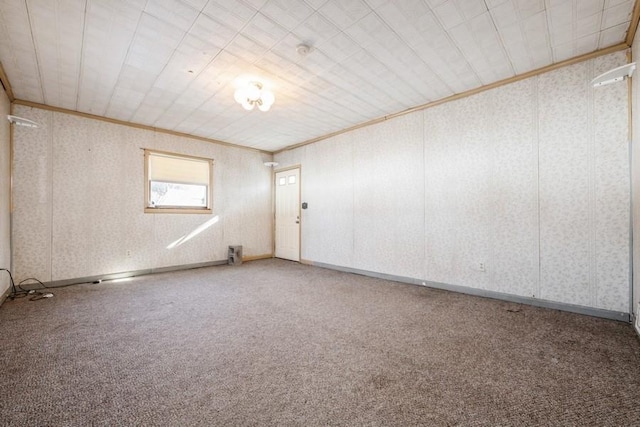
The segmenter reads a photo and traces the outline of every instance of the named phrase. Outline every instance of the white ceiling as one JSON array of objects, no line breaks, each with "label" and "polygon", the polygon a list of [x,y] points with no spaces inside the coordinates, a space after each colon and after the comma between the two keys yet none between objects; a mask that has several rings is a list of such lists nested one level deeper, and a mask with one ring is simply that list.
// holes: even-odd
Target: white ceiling
[{"label": "white ceiling", "polygon": [[[24,0],[0,0],[0,60],[17,99],[215,139],[269,151],[276,150],[564,60],[624,42],[635,1],[631,0]],[[270,112],[246,111],[232,99],[237,79],[247,75],[255,76],[276,94],[276,101]],[[302,42],[313,47],[307,57],[297,55],[296,46]]]}]

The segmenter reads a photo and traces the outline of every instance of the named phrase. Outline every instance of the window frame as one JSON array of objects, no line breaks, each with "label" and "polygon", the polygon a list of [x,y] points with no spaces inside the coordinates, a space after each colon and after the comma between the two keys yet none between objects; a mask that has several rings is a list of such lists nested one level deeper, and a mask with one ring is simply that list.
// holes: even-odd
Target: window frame
[{"label": "window frame", "polygon": [[[197,214],[211,214],[213,210],[212,208],[213,196],[213,172],[214,160],[207,158],[165,151],[149,149],[144,148],[144,213]],[[209,178],[208,187],[206,191],[207,199],[207,206],[203,207],[183,206],[185,207],[175,206],[168,207],[156,206],[150,206],[151,182],[149,172],[150,157],[155,154],[180,159],[204,161],[207,162],[209,170]]]}]

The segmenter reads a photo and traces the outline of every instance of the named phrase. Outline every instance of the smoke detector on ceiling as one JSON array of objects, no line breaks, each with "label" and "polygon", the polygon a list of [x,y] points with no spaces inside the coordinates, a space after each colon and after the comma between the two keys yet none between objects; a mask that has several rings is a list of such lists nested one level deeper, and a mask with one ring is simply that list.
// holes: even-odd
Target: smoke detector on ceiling
[{"label": "smoke detector on ceiling", "polygon": [[303,44],[299,44],[296,48],[297,53],[301,56],[303,57],[308,55],[311,51],[311,47],[309,45]]}]

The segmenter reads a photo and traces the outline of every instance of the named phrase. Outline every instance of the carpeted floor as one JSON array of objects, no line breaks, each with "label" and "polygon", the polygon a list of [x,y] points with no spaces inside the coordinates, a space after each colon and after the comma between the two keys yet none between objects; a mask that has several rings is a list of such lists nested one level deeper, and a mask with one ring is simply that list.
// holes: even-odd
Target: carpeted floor
[{"label": "carpeted floor", "polygon": [[0,308],[0,425],[67,426],[105,425],[186,426],[290,425],[565,426],[640,426],[640,342],[629,324],[457,294],[337,272],[279,260],[248,262],[239,267],[225,266],[140,277],[127,282],[106,282],[55,289],[54,299],[6,301]]}]

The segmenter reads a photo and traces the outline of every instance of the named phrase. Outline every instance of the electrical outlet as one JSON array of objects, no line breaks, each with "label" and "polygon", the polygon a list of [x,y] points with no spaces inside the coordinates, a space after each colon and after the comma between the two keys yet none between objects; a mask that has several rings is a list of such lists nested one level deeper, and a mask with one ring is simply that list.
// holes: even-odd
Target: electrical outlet
[{"label": "electrical outlet", "polygon": [[131,257],[131,250],[127,250],[126,252],[126,256],[129,257]]},{"label": "electrical outlet", "polygon": [[486,267],[484,262],[480,262],[478,265],[478,267],[479,271],[484,272],[486,271]]}]

